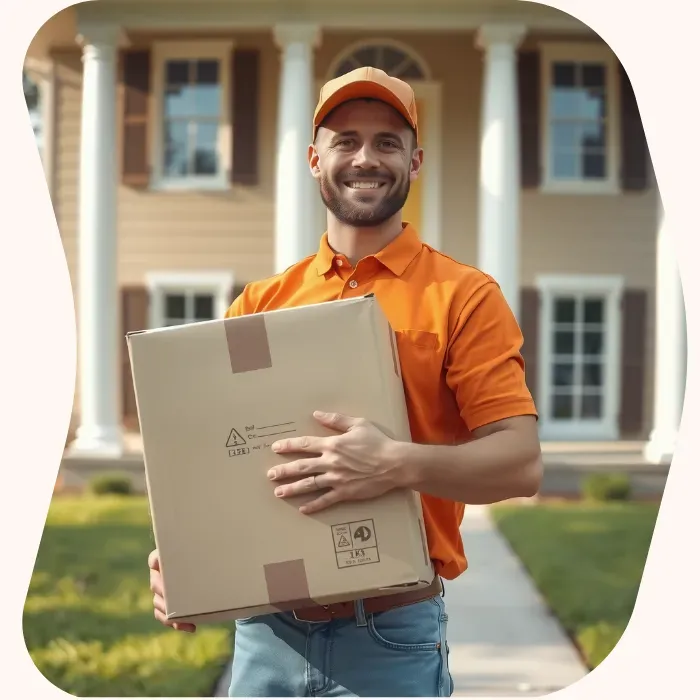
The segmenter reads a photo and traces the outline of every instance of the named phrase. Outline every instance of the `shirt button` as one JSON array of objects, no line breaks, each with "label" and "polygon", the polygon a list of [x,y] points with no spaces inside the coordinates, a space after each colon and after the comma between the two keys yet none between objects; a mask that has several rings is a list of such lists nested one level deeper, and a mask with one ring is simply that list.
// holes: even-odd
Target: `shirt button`
[{"label": "shirt button", "polygon": [[354,279],[349,282],[349,284],[350,288],[354,289],[358,286],[358,282]]},{"label": "shirt button", "polygon": [[336,259],[336,265],[340,267],[343,266],[343,261],[340,259]]}]

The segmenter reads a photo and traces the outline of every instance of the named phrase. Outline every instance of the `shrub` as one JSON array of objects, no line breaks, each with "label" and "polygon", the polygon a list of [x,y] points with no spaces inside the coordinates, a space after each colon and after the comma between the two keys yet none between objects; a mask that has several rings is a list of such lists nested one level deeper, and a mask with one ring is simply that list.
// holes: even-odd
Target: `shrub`
[{"label": "shrub", "polygon": [[90,480],[89,487],[90,492],[97,495],[115,494],[120,495],[131,495],[133,491],[132,481],[128,475],[120,473],[106,473],[94,477]]},{"label": "shrub", "polygon": [[583,493],[586,499],[596,501],[621,501],[628,500],[631,492],[631,482],[629,476],[625,474],[602,473],[590,475],[583,481]]}]

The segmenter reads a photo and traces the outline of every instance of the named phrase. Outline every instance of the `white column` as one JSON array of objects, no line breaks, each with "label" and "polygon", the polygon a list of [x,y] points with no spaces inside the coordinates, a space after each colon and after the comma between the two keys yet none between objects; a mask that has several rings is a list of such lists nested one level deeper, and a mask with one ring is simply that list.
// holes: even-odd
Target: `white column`
[{"label": "white column", "polygon": [[658,223],[656,257],[655,346],[653,429],[645,449],[645,460],[654,463],[669,463],[673,455],[680,422],[685,392],[686,370],[686,323],[682,288],[674,246],[667,228],[662,201],[657,191]]},{"label": "white column", "polygon": [[93,456],[117,456],[122,450],[118,387],[118,359],[122,341],[118,332],[119,308],[117,290],[116,171],[116,51],[119,31],[115,28],[101,28],[83,37],[83,69],[79,199],[79,348],[80,423],[71,452]]},{"label": "white column", "polygon": [[278,135],[276,165],[275,220],[275,272],[280,272],[317,250],[320,234],[315,224],[315,197],[319,196],[308,165],[307,150],[312,138],[312,125],[315,97],[313,70],[313,52],[320,39],[320,32],[318,26],[305,24],[285,24],[274,27],[274,38],[281,50],[281,68],[278,111]]},{"label": "white column", "polygon": [[519,276],[520,258],[519,237],[520,159],[516,55],[516,49],[525,33],[525,27],[493,24],[481,27],[477,39],[477,45],[484,50],[484,74],[482,96],[478,218],[478,267],[493,276],[500,285],[507,301],[517,317],[519,313]]}]

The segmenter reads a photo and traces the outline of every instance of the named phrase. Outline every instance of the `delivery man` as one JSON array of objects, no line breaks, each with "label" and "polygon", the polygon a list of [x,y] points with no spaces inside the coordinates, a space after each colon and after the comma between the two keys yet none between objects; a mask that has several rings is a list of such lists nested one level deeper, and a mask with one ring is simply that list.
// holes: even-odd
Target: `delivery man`
[{"label": "delivery man", "polygon": [[[233,316],[374,293],[396,333],[413,442],[395,442],[360,416],[317,413],[317,422],[333,429],[333,437],[297,437],[278,441],[271,449],[290,460],[269,470],[270,487],[281,500],[300,494],[316,494],[301,510],[309,514],[350,499],[372,499],[396,488],[410,488],[422,494],[429,548],[436,572],[436,584],[420,592],[260,616],[237,621],[230,696],[449,696],[453,690],[446,639],[446,613],[440,582],[460,576],[468,567],[459,531],[465,504],[488,504],[514,497],[530,497],[538,491],[542,473],[536,409],[525,382],[521,331],[496,281],[482,271],[456,261],[421,242],[415,226],[402,220],[402,209],[423,162],[414,92],[409,85],[374,68],[359,68],[324,85],[314,116],[312,145],[308,148],[308,164],[327,209],[327,231],[320,239],[319,251],[271,278],[249,284],[226,313]],[[149,556],[156,619],[191,633],[195,627],[166,621],[157,551]],[[222,551],[222,566],[231,565]]]}]

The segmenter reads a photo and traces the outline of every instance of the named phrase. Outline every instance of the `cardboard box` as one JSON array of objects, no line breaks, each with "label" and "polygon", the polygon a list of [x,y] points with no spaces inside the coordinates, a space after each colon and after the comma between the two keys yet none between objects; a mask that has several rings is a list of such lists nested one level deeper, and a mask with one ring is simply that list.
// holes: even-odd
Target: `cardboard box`
[{"label": "cardboard box", "polygon": [[411,440],[395,336],[375,297],[371,296],[128,334],[127,338],[144,447],[146,477],[155,541],[160,554],[168,619],[195,622],[220,621],[386,594],[431,584],[435,576],[428,554],[420,498],[413,491],[396,491],[371,501],[341,503],[312,516],[298,513],[302,497],[288,501],[276,498],[266,474],[270,467],[295,457],[277,455],[269,448],[276,439],[287,436],[332,434],[313,419],[313,410],[336,411],[369,419],[395,439]]}]

